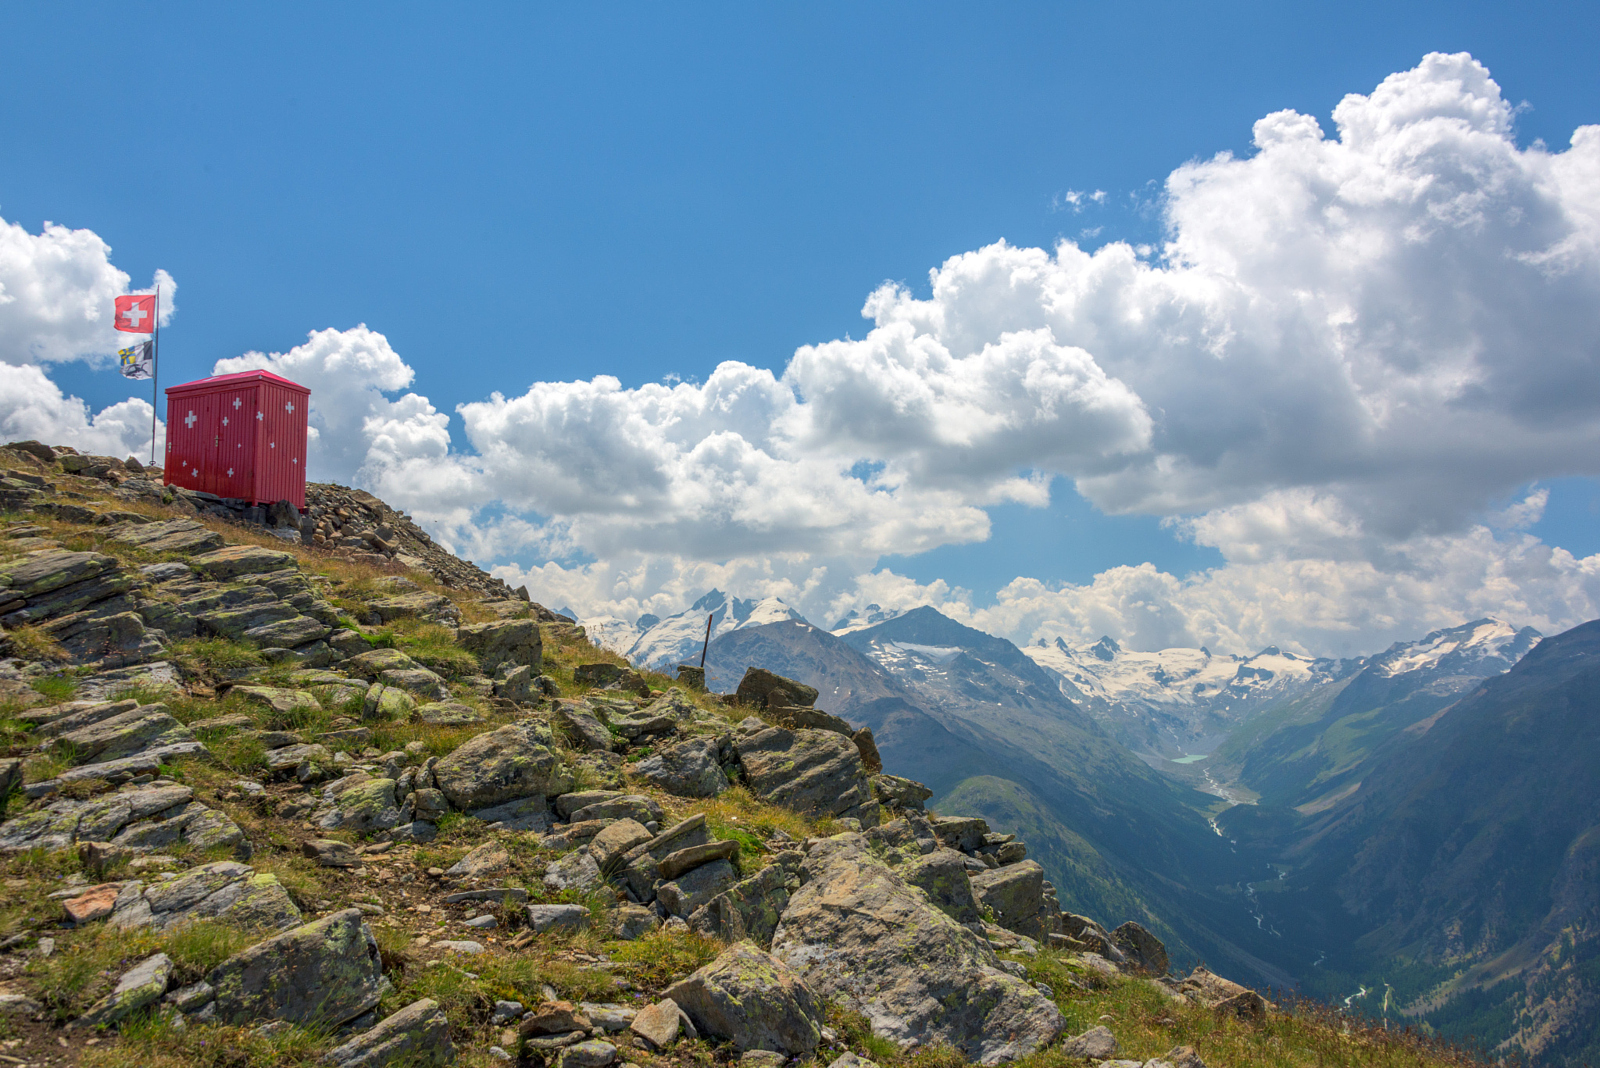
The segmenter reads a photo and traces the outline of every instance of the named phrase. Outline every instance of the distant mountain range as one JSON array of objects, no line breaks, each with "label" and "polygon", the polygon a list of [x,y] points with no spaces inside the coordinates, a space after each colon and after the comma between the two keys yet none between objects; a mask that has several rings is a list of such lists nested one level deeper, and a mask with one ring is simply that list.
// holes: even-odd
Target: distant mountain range
[{"label": "distant mountain range", "polygon": [[713,589],[684,611],[663,619],[653,615],[644,615],[632,623],[610,616],[584,618],[582,622],[590,642],[625,656],[634,665],[671,674],[679,663],[698,663],[707,637],[707,619],[711,620],[711,640],[735,630],[789,620],[803,620],[799,613],[779,599],[740,600]]},{"label": "distant mountain range", "polygon": [[1209,649],[1171,648],[1153,652],[1126,651],[1109,635],[1094,643],[1073,645],[1058,637],[1052,642],[1041,640],[1022,649],[1030,658],[1059,677],[1062,692],[1090,712],[1116,738],[1134,751],[1159,759],[1211,752],[1234,728],[1262,708],[1325,686],[1359,669],[1361,661],[1302,657],[1271,646],[1252,656],[1213,654]]}]

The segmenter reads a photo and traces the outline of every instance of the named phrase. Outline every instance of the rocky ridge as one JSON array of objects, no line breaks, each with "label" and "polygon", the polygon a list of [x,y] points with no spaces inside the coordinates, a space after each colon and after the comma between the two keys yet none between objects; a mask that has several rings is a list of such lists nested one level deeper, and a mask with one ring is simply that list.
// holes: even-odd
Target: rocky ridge
[{"label": "rocky ridge", "polygon": [[[884,771],[872,735],[814,707],[815,690],[755,668],[725,697],[605,658],[570,622],[498,587],[443,582],[450,569],[407,568],[406,553],[336,545],[315,524],[293,541],[129,487],[132,468],[1,450],[0,581],[5,758],[0,761],[0,862],[12,902],[0,918],[0,1003],[29,1059],[119,1065],[118,1056],[202,1065],[219,1045],[262,1061],[359,1065],[515,1062],[573,1068],[802,1057],[844,1068],[942,1051],[985,1065],[1045,1054],[1108,1060],[1133,1041],[1141,1065],[1235,1063],[1269,1016],[1265,1000],[1206,973],[1171,980],[1161,943],[1135,923],[1110,930],[1063,907],[1024,844],[975,818],[925,812],[926,787]],[[1116,1034],[1087,1017],[1096,997],[1125,989],[1159,1004],[1167,1022]],[[1217,1033],[1212,1060],[1160,1038],[1180,1036],[1179,1018]]]}]

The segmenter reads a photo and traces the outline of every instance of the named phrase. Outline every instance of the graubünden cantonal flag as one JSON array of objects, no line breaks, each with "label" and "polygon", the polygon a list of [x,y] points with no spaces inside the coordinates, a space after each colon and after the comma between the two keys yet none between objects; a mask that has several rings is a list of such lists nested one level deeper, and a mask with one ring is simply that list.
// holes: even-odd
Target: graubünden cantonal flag
[{"label": "graub\u00fcnden cantonal flag", "polygon": [[136,294],[115,297],[115,311],[114,328],[119,331],[150,334],[154,328],[155,305],[156,297],[152,294],[142,295]]}]

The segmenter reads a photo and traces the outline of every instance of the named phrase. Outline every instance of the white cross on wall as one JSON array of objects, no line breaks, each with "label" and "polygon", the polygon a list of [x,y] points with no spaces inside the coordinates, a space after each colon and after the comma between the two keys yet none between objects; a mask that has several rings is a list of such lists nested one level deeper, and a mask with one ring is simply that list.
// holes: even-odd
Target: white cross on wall
[{"label": "white cross on wall", "polygon": [[184,421],[188,428],[192,429],[197,420],[196,416],[191,410]]},{"label": "white cross on wall", "polygon": [[239,398],[235,398],[233,405],[236,411],[240,408],[242,404],[242,400]]},{"label": "white cross on wall", "polygon": [[263,412],[258,411],[255,416],[259,421],[263,419]]},{"label": "white cross on wall", "polygon": [[285,406],[286,412],[292,412],[294,409],[292,402],[288,402]]},{"label": "white cross on wall", "polygon": [[271,443],[270,443],[269,447],[275,449],[275,442]]},{"label": "white cross on wall", "polygon": [[124,317],[130,321],[136,327],[141,325],[143,318],[147,317],[149,313],[139,304],[135,303],[125,313]]},{"label": "white cross on wall", "polygon": [[232,477],[234,473],[234,470],[231,466],[227,471],[228,477]]},{"label": "white cross on wall", "polygon": [[225,416],[222,421],[222,426],[227,426],[229,423],[229,419]]}]

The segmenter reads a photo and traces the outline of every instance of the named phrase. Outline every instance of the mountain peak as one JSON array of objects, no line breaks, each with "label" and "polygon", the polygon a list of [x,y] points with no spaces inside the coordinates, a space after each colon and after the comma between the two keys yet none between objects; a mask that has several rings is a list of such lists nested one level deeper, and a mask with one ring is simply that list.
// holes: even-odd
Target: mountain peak
[{"label": "mountain peak", "polygon": [[1098,659],[1105,661],[1111,661],[1115,659],[1116,654],[1122,651],[1120,645],[1109,636],[1102,636],[1096,644],[1090,648],[1089,652]]},{"label": "mountain peak", "polygon": [[728,600],[726,595],[719,590],[714,588],[693,603],[690,611],[712,612],[725,606]]},{"label": "mountain peak", "polygon": [[831,633],[838,636],[867,628],[897,617],[901,614],[899,609],[886,610],[876,603],[865,605],[863,610],[852,609],[837,621],[831,629]]}]

